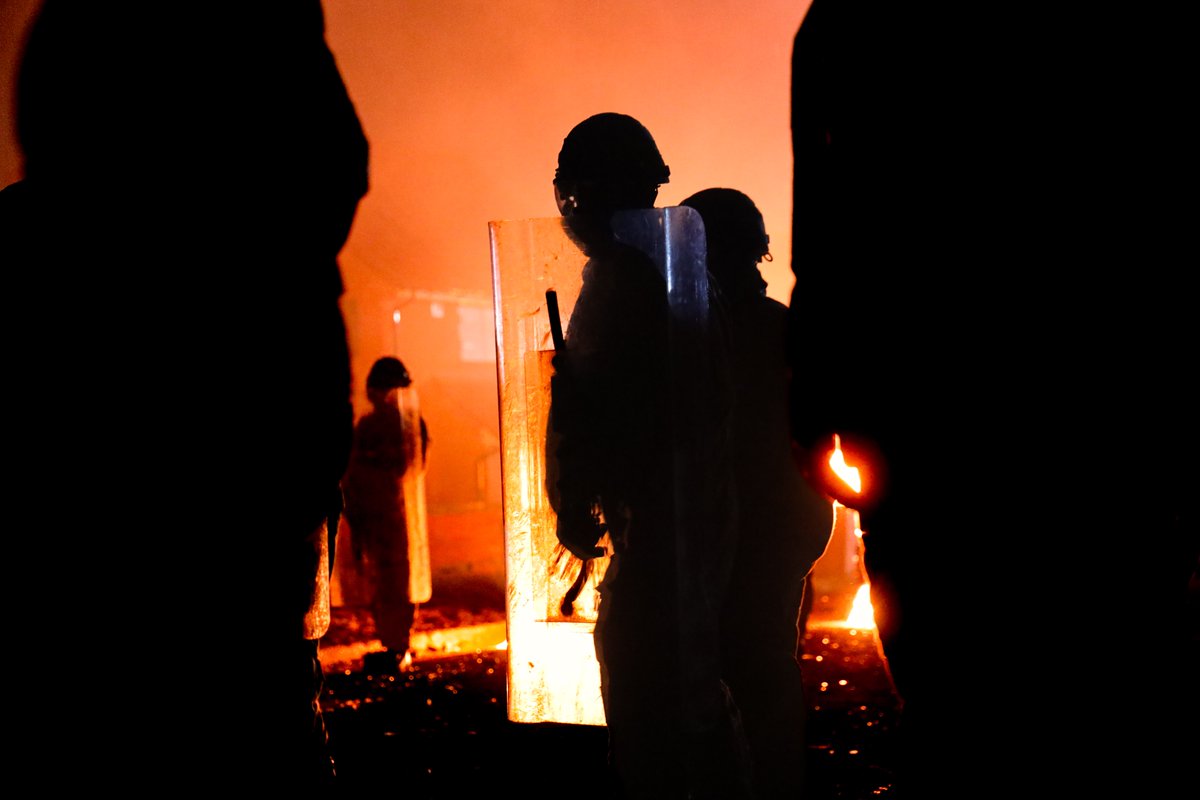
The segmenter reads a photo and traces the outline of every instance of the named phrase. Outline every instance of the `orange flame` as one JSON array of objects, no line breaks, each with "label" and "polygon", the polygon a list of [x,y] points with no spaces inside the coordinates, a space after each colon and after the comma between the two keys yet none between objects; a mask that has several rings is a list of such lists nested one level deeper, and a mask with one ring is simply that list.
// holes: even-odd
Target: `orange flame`
[{"label": "orange flame", "polygon": [[847,627],[859,629],[872,629],[876,627],[873,608],[870,598],[870,583],[863,583],[859,587],[853,601],[851,609],[845,621]]},{"label": "orange flame", "polygon": [[861,478],[858,468],[847,464],[841,449],[840,438],[839,434],[833,434],[834,448],[830,455],[828,463],[835,474],[855,492],[860,494],[862,489]]}]

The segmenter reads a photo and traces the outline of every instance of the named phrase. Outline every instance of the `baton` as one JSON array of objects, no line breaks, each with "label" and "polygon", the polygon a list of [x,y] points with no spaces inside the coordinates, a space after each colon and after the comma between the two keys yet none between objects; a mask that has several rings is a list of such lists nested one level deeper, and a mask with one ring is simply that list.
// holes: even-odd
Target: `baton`
[{"label": "baton", "polygon": [[556,291],[553,289],[546,290],[546,297],[549,319],[554,347],[557,352],[561,352],[565,345]]}]

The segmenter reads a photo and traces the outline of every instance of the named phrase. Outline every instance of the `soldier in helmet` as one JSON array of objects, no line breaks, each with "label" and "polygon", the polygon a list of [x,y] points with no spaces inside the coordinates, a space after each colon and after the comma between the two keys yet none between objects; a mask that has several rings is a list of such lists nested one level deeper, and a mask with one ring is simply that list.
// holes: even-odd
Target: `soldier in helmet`
[{"label": "soldier in helmet", "polygon": [[707,264],[729,336],[735,394],[733,447],[738,516],[737,550],[721,623],[723,674],[739,709],[754,759],[755,785],[760,799],[802,797],[804,782],[806,705],[799,656],[807,575],[828,544],[833,526],[833,506],[806,482],[793,460],[789,441],[788,386],[791,375],[784,345],[788,307],[765,294],[767,286],[757,266],[771,255],[762,214],[750,197],[732,188],[709,188],[691,195],[680,204],[695,209],[703,219],[707,244]]},{"label": "soldier in helmet", "polygon": [[425,468],[430,433],[420,410],[413,381],[404,363],[394,356],[377,358],[367,375],[366,392],[372,408],[356,422],[351,457],[342,484],[345,501],[345,514],[351,537],[351,559],[364,581],[378,636],[385,649],[365,656],[364,668],[389,675],[411,659],[410,644],[417,608],[411,586],[410,536],[420,536],[419,525],[411,483]]},{"label": "soldier in helmet", "polygon": [[687,545],[678,541],[680,502],[675,481],[676,406],[672,393],[668,287],[652,258],[614,234],[613,216],[634,209],[651,209],[670,173],[651,135],[639,121],[627,115],[602,112],[579,123],[564,140],[554,179],[554,194],[568,232],[587,256],[582,286],[567,327],[564,346],[555,359],[547,459],[551,502],[558,515],[558,539],[583,560],[604,554],[598,543],[606,532],[613,552],[601,583],[595,636],[612,766],[624,798],[741,798],[749,796],[748,754],[735,709],[720,678],[715,637],[697,648],[695,632],[715,624],[711,608],[681,603],[681,586],[706,581],[721,571],[716,550],[702,549],[701,559],[680,558]]}]

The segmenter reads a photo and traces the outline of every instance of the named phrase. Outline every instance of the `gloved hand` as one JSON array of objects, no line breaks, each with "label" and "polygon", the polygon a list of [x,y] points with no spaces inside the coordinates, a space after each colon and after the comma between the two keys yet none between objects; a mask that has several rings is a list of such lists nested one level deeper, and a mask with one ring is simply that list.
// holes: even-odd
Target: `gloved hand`
[{"label": "gloved hand", "polygon": [[596,514],[579,504],[572,504],[574,507],[559,514],[557,521],[556,534],[559,541],[575,556],[583,560],[600,557],[606,554],[602,547],[598,547],[597,543],[607,530]]}]

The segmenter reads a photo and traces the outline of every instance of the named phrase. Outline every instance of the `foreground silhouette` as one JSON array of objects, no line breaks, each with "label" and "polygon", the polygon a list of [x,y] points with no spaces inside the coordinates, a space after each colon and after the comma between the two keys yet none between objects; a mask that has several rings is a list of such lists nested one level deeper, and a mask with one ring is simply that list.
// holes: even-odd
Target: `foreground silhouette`
[{"label": "foreground silhouette", "polygon": [[[1102,115],[1076,118],[1058,94],[1078,63],[1107,63],[1076,52],[1075,36],[1059,37],[1053,13],[999,18],[982,9],[860,0],[814,0],[796,34],[792,70],[794,186],[790,359],[797,367],[818,359],[849,379],[841,392],[794,383],[792,420],[799,457],[816,481],[831,435],[839,433],[848,459],[869,467],[867,490],[844,501],[860,510],[872,597],[889,666],[904,701],[897,793],[912,800],[940,795],[970,776],[987,775],[994,791],[1015,796],[1036,785],[1052,793],[1175,796],[1196,728],[1171,733],[1152,722],[1156,708],[1195,709],[1195,640],[1183,620],[1188,577],[1197,566],[1195,423],[1173,378],[1188,361],[1184,326],[1193,305],[1156,251],[1158,226],[1108,188],[1136,147],[1114,146],[1102,167],[1077,142],[1109,127],[1112,109],[1130,110],[1115,82],[1105,83]],[[1127,701],[1118,686],[1131,678],[1112,637],[1131,624],[1142,630],[1158,676]],[[983,715],[964,714],[959,698],[973,690],[992,700]],[[1108,284],[1082,264],[1122,263],[1122,280]],[[1070,96],[1080,103],[1098,88],[1089,79],[1074,86]],[[993,731],[994,747],[975,747],[983,728]],[[1029,61],[1020,71],[1006,69],[1013,51]],[[1061,225],[1062,208],[1071,208],[1078,225]],[[1046,152],[1061,154],[1053,169],[1044,169]],[[930,660],[953,642],[953,656]]]},{"label": "foreground silhouette", "polygon": [[[24,375],[44,387],[66,378],[72,390],[28,405],[20,416],[41,434],[20,456],[25,470],[64,487],[49,540],[31,541],[12,555],[28,565],[55,553],[54,602],[78,610],[66,645],[77,657],[48,659],[32,713],[55,729],[89,708],[70,767],[108,784],[215,788],[325,786],[333,777],[319,701],[323,676],[316,645],[328,622],[328,574],[353,421],[349,364],[337,258],[367,187],[367,141],[324,35],[323,9],[313,0],[283,6],[170,10],[146,18],[143,8],[45,0],[31,26],[20,66],[16,119],[25,179],[3,193],[4,255],[28,314],[27,341],[37,341]],[[145,613],[162,623],[144,643],[138,670],[110,660],[111,634]],[[29,631],[45,654],[65,645]],[[255,686],[232,674],[248,670],[271,677]],[[218,652],[238,653],[237,670],[222,662]],[[230,703],[246,712],[231,720],[222,712]]]}]

